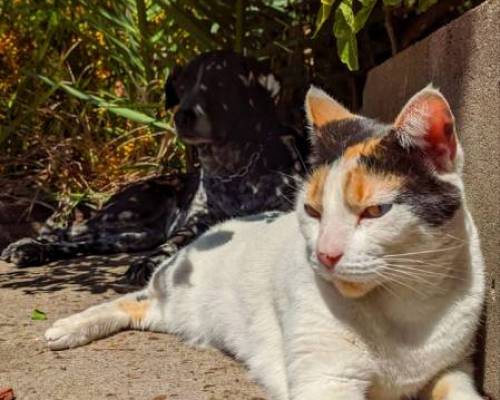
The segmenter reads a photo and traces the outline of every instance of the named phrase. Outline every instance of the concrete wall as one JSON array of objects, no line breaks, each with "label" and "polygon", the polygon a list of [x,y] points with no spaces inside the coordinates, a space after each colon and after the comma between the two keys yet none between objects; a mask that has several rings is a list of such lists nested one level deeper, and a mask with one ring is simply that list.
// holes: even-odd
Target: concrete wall
[{"label": "concrete wall", "polygon": [[364,93],[364,114],[390,122],[410,96],[430,82],[441,89],[450,102],[456,118],[458,130],[466,157],[465,176],[469,206],[480,230],[482,245],[488,267],[486,322],[478,337],[485,351],[478,356],[479,384],[484,378],[484,388],[500,399],[500,287],[500,256],[499,252],[500,244],[500,0],[489,0],[430,36],[381,65],[375,68],[369,73]]}]

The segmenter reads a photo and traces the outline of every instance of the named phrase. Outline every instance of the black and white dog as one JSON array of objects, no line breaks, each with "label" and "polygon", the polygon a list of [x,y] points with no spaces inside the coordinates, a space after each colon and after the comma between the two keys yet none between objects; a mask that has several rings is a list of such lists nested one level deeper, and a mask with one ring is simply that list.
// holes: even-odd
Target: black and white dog
[{"label": "black and white dog", "polygon": [[280,93],[280,84],[271,71],[255,60],[227,51],[217,51],[200,55],[183,68],[175,68],[165,86],[167,108],[176,107],[174,118],[177,134],[186,143],[195,147],[201,169],[197,175],[174,175],[146,180],[117,193],[97,215],[87,221],[60,232],[43,234],[36,239],[23,239],[8,246],[2,254],[2,258],[20,266],[35,265],[56,259],[73,257],[77,255],[143,251],[158,247],[152,256],[138,259],[127,273],[130,282],[143,284],[158,264],[214,224],[229,218],[254,214],[268,210],[290,210],[293,206],[295,181],[306,173],[303,161],[306,157],[307,145],[301,135],[283,125],[277,117],[275,104]]}]

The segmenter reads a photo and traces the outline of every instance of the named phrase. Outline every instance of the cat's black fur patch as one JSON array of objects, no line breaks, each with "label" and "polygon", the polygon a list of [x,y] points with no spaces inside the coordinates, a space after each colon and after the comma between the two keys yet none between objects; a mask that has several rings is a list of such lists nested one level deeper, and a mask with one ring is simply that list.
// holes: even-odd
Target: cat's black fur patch
[{"label": "cat's black fur patch", "polygon": [[387,126],[380,123],[372,119],[361,117],[344,119],[328,123],[321,127],[316,129],[316,134],[312,135],[312,147],[311,164],[315,167],[328,163],[331,163],[338,159],[348,147],[358,144],[372,137],[383,135],[388,130]]},{"label": "cat's black fur patch", "polygon": [[461,197],[459,188],[448,182],[439,179],[434,173],[428,163],[425,155],[420,149],[415,147],[408,149],[402,147],[395,131],[391,130],[382,140],[378,147],[378,151],[368,156],[361,156],[359,162],[365,165],[370,170],[379,174],[391,174],[403,177],[404,181],[403,189],[396,199],[396,203],[408,204],[416,215],[428,224],[434,226],[441,225],[451,218],[461,205]]},{"label": "cat's black fur patch", "polygon": [[147,300],[149,297],[145,294],[141,293],[136,296],[136,300],[139,302]]}]

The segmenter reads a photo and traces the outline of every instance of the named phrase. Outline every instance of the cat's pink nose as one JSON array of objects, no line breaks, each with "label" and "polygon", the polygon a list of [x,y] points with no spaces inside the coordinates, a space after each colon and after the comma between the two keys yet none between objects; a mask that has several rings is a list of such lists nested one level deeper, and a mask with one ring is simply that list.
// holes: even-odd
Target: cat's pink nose
[{"label": "cat's pink nose", "polygon": [[333,270],[336,265],[339,261],[343,255],[343,253],[333,255],[321,252],[317,252],[317,256],[320,262],[326,267],[331,270]]}]

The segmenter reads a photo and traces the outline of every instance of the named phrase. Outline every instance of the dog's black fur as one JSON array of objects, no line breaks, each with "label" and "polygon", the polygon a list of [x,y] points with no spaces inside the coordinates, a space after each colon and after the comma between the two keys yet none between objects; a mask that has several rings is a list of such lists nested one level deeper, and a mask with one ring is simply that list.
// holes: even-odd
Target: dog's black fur
[{"label": "dog's black fur", "polygon": [[175,68],[165,85],[166,102],[167,108],[177,107],[174,117],[177,133],[182,140],[195,147],[201,168],[198,176],[171,176],[147,180],[131,186],[115,195],[103,209],[85,223],[76,225],[71,229],[43,235],[36,239],[23,239],[10,245],[4,250],[2,257],[21,266],[40,264],[54,259],[71,257],[80,254],[96,254],[139,251],[159,247],[152,257],[144,257],[133,264],[127,273],[130,282],[143,284],[158,263],[195,238],[212,225],[225,219],[252,214],[267,210],[290,210],[293,206],[295,181],[306,172],[302,160],[306,158],[307,146],[302,136],[282,124],[277,117],[275,105],[279,95],[279,82],[269,70],[256,61],[231,52],[217,51],[200,55],[183,68]]}]

